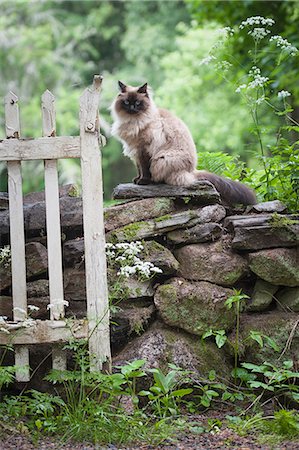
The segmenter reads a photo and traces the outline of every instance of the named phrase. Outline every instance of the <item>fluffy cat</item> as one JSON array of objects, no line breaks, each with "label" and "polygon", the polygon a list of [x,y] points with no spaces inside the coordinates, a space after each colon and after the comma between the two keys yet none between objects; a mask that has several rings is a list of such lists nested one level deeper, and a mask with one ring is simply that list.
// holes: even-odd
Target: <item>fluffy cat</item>
[{"label": "fluffy cat", "polygon": [[223,201],[229,204],[239,203],[246,204],[252,204],[256,202],[255,194],[243,184],[219,176],[205,171],[196,171],[197,161],[197,154],[195,145],[189,129],[182,121],[167,110],[158,108],[155,104],[148,89],[147,83],[139,87],[128,86],[119,81],[120,91],[111,106],[111,111],[114,122],[112,126],[112,134],[122,142],[124,150],[124,154],[133,160],[137,167],[138,175],[133,181],[138,184],[163,183],[176,186],[191,186],[199,180],[207,180],[214,184],[220,194]]}]

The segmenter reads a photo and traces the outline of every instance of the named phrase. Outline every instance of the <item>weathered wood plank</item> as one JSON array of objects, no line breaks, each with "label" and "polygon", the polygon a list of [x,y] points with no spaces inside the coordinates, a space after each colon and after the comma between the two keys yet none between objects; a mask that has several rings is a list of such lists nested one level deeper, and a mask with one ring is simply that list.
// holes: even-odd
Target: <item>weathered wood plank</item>
[{"label": "weathered wood plank", "polygon": [[43,137],[52,137],[56,136],[56,119],[55,102],[55,98],[53,94],[47,89],[42,95],[41,100],[42,98],[42,119]]},{"label": "weathered wood plank", "polygon": [[[22,184],[21,163],[18,161],[11,161],[7,163],[8,177],[9,208],[10,226],[11,262],[13,305],[13,316],[15,321],[25,320],[27,313],[26,278],[25,247],[23,205]],[[20,137],[20,125],[19,118],[18,97],[11,92],[5,98],[5,122],[7,137],[11,138],[11,142],[17,143],[16,138]],[[30,377],[29,368],[29,349],[23,346],[15,349],[16,377],[17,381],[29,381]]]},{"label": "weathered wood plank", "polygon": [[5,126],[6,134],[7,138],[19,138],[20,134],[20,121],[19,117],[18,98],[11,90],[5,97]]},{"label": "weathered wood plank", "polygon": [[82,339],[87,338],[88,334],[88,326],[86,320],[81,319],[68,322],[61,320],[57,321],[45,320],[31,320],[30,327],[22,322],[7,322],[3,325],[9,332],[9,334],[4,333],[0,333],[0,345],[12,344],[16,345],[41,344],[58,344],[68,342],[71,338]]},{"label": "weathered wood plank", "polygon": [[80,141],[79,137],[66,136],[52,138],[50,137],[45,137],[34,139],[20,139],[16,140],[8,139],[0,140],[0,161],[11,161],[34,160],[52,159],[71,158],[80,158]]},{"label": "weathered wood plank", "polygon": [[102,80],[100,76],[95,76],[93,86],[85,90],[80,99],[80,133],[83,212],[86,278],[87,313],[89,324],[89,347],[92,370],[102,370],[104,363],[109,369],[111,362],[109,331],[109,311],[105,246],[104,222],[103,217],[103,199],[102,180],[101,157],[99,139],[98,110],[100,89]]},{"label": "weathered wood plank", "polygon": [[[64,302],[63,277],[62,260],[61,235],[59,197],[59,188],[58,177],[57,160],[50,160],[48,159],[44,161],[45,173],[45,189],[46,211],[47,235],[48,262],[49,280],[50,304],[50,320],[58,320],[64,317]],[[54,137],[56,135],[55,108],[55,99],[52,93],[47,90],[42,96],[42,120],[43,136],[48,137]],[[52,349],[52,361],[53,369],[62,370],[66,370],[67,360],[66,353],[57,347]]]},{"label": "weathered wood plank", "polygon": [[114,199],[144,198],[157,197],[183,197],[192,198],[203,204],[220,203],[220,195],[212,184],[207,181],[199,181],[193,186],[187,187],[171,186],[163,184],[157,185],[138,185],[131,183],[125,184],[121,184],[115,187],[113,194]]},{"label": "weathered wood plank", "polygon": [[[50,317],[53,321],[64,317],[64,310],[63,301],[64,297],[63,292],[62,262],[61,239],[60,215],[59,200],[59,190],[57,164],[57,160],[45,160],[45,189],[46,211],[47,237],[48,259],[50,299],[51,308]],[[54,97],[48,90],[42,95],[42,113],[43,135],[49,134],[55,136],[55,120]]]}]

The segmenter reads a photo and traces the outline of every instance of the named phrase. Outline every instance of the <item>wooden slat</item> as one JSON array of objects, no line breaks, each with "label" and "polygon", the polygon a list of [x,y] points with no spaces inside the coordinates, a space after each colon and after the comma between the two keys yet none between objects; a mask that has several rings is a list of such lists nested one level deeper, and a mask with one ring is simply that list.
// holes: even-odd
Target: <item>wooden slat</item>
[{"label": "wooden slat", "polygon": [[0,140],[0,161],[11,161],[34,160],[52,159],[71,158],[80,158],[80,141],[79,137],[65,136],[52,138],[50,137],[45,137],[34,139],[15,140],[9,139]]},{"label": "wooden slat", "polygon": [[[64,317],[64,310],[63,299],[64,301],[62,262],[61,235],[59,197],[59,188],[58,179],[57,160],[44,160],[45,174],[45,189],[46,211],[47,235],[48,265],[49,279],[50,306],[50,320],[58,320]],[[42,96],[42,120],[43,136],[52,137],[56,136],[55,109],[55,99],[52,93],[47,90]],[[57,347],[52,349],[52,363],[54,369],[62,370],[66,370],[67,360],[66,353]]]},{"label": "wooden slat", "polygon": [[69,341],[72,338],[80,339],[87,338],[88,330],[87,320],[75,320],[70,323],[67,323],[63,320],[58,321],[42,320],[34,320],[29,328],[23,326],[22,322],[6,322],[5,326],[9,332],[9,334],[4,333],[0,333],[0,345],[13,344],[17,345],[40,344],[62,344]]},{"label": "wooden slat", "polygon": [[[25,319],[27,314],[26,279],[25,247],[24,228],[23,205],[22,186],[21,163],[17,161],[12,161],[7,163],[8,175],[9,207],[10,223],[11,261],[12,282],[13,304],[14,309],[13,314],[14,320],[21,321]],[[15,138],[19,137],[20,133],[18,99],[16,95],[11,92],[5,98],[5,123],[7,136],[12,138],[11,142],[16,142]],[[30,380],[29,365],[29,350],[24,346],[15,349],[16,380],[25,382]]]},{"label": "wooden slat", "polygon": [[93,86],[85,90],[80,100],[80,127],[81,157],[83,214],[85,253],[86,281],[87,313],[89,324],[89,347],[92,370],[101,370],[104,364],[109,371],[111,362],[109,331],[109,312],[106,265],[103,211],[103,200],[101,158],[99,139],[98,116],[99,95],[102,80],[101,76],[94,76]]}]

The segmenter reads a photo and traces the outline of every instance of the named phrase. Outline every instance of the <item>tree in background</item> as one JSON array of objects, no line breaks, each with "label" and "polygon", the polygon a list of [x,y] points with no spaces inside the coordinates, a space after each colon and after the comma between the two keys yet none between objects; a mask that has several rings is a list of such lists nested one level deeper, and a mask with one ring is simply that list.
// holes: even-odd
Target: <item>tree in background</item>
[{"label": "tree in background", "polygon": [[[117,92],[117,79],[123,79],[129,83],[141,83],[146,80],[157,86],[163,78],[163,71],[160,62],[163,55],[174,49],[177,22],[188,22],[189,16],[186,5],[181,1],[176,2],[175,9],[170,2],[158,1],[136,2],[131,0],[118,2],[112,1],[61,1],[27,2],[16,0],[15,2],[3,1],[0,22],[0,57],[1,61],[0,74],[0,96],[4,97],[8,90],[13,90],[19,96],[21,105],[22,137],[40,137],[41,124],[40,113],[40,96],[45,89],[52,90],[57,100],[57,133],[61,135],[78,134],[78,105],[79,97],[83,90],[90,82],[94,73],[102,73],[104,77],[104,86],[101,104],[102,131],[109,137],[109,115],[108,108]],[[112,187],[122,181],[127,181],[133,177],[134,171],[131,162],[123,157],[120,145],[114,138],[109,138],[107,146],[103,150],[104,185],[106,198],[110,198]],[[42,165],[35,163],[25,163],[23,168],[25,175],[24,192],[43,189]],[[79,181],[80,177],[77,163],[73,161],[63,161],[60,165],[60,178],[62,182]],[[1,190],[6,189],[6,181],[2,165],[0,185]],[[33,164],[35,177],[26,177],[26,172],[31,172]],[[4,113],[0,110],[0,124],[3,129]]]}]

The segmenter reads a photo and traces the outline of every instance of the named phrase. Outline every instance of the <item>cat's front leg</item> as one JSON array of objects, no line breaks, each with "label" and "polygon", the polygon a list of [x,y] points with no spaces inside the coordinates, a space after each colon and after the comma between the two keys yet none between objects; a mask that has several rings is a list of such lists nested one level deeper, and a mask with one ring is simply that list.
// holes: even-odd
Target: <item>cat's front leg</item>
[{"label": "cat's front leg", "polygon": [[143,149],[138,151],[137,162],[138,176],[133,180],[135,184],[142,185],[152,184],[153,182],[150,171],[150,157],[145,149]]}]

